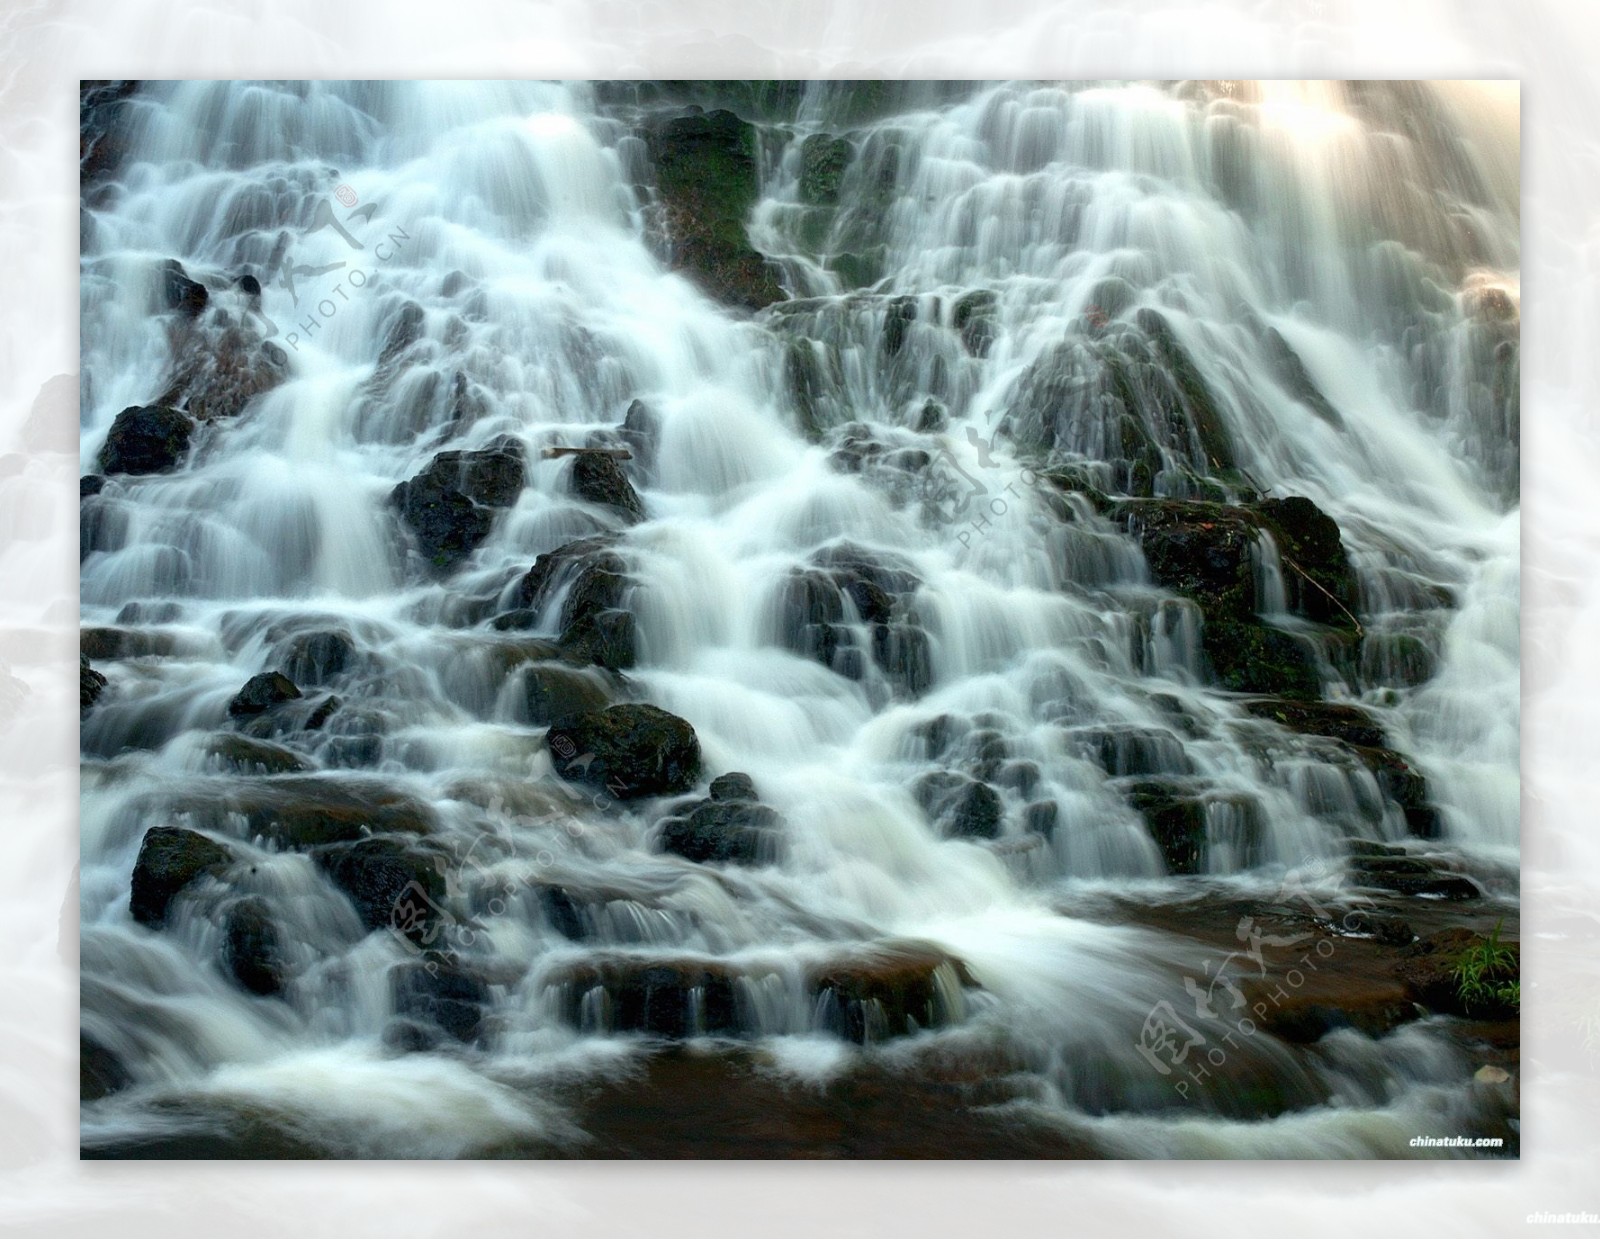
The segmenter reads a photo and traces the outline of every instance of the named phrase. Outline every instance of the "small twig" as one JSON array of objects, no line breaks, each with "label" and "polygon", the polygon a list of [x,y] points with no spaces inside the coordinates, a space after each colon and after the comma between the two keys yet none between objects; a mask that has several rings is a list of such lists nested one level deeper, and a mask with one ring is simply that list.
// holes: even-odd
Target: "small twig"
[{"label": "small twig", "polygon": [[1336,607],[1352,621],[1358,638],[1364,638],[1364,629],[1357,617],[1330,591],[1317,581],[1290,556],[1280,550],[1279,555],[1281,560],[1333,602]]}]

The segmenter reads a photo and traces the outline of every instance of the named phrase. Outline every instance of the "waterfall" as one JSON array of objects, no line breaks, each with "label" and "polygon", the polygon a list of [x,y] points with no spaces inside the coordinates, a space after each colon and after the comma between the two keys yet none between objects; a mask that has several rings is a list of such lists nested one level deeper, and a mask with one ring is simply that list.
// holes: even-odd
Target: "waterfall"
[{"label": "waterfall", "polygon": [[[1518,845],[1518,230],[1515,131],[1470,86],[1397,83],[889,83],[149,82],[110,97],[116,162],[86,181],[82,222],[82,617],[86,655],[106,682],[82,720],[82,1029],[100,1075],[83,1117],[86,1149],[294,1149],[341,1156],[448,1157],[595,1149],[581,1089],[661,1081],[662,1045],[720,1049],[766,1081],[832,1082],[869,1071],[934,1083],[965,1062],[1030,1141],[1117,1156],[1407,1156],[1406,1137],[1499,1122],[1447,1018],[1242,1036],[1211,1083],[1186,1089],[1142,1039],[1159,1010],[1202,1039],[1193,983],[1247,938],[1238,911],[1305,897],[1293,931],[1347,961],[1374,949],[1367,918],[1403,912],[1421,939],[1470,907],[1515,919]],[[562,729],[612,703],[648,704],[690,725],[699,766],[642,793],[573,776]],[[1423,886],[1354,889],[1378,855]],[[1223,913],[1206,939],[1175,912],[1197,900]],[[128,467],[135,431],[160,465]]]}]

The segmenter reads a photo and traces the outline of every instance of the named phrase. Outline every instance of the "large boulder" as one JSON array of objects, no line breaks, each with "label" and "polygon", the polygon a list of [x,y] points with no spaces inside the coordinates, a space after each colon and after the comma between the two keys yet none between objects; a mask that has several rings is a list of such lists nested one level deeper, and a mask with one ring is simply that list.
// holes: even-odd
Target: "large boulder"
[{"label": "large boulder", "polygon": [[230,701],[227,708],[229,716],[237,719],[260,715],[282,704],[299,699],[303,696],[297,686],[289,678],[278,672],[263,672],[252,677]]},{"label": "large boulder", "polygon": [[280,935],[267,902],[259,896],[250,896],[233,903],[223,918],[223,962],[226,969],[243,988],[256,995],[267,996],[279,993],[285,982],[286,964]]},{"label": "large boulder", "polygon": [[1207,842],[1207,813],[1204,799],[1189,785],[1181,781],[1168,779],[1142,779],[1130,783],[1124,793],[1128,803],[1141,817],[1160,852],[1168,873],[1174,875],[1193,875],[1199,873],[1204,861]]},{"label": "large boulder", "polygon": [[568,477],[568,488],[574,496],[586,502],[611,509],[630,523],[644,520],[645,512],[641,501],[613,454],[599,450],[575,452]]},{"label": "large boulder", "polygon": [[781,299],[784,294],[768,261],[751,247],[744,225],[758,198],[759,185],[754,128],[731,112],[720,110],[673,117],[650,127],[645,138],[654,167],[673,264],[713,298],[752,312]]},{"label": "large boulder", "polygon": [[621,557],[611,550],[611,539],[603,536],[573,542],[539,556],[519,585],[517,596],[522,609],[502,617],[508,627],[531,627],[561,590],[567,591],[557,621],[560,632],[558,650],[570,662],[598,665],[611,670],[624,670],[635,665],[638,633],[633,615],[622,605],[632,584]]},{"label": "large boulder", "polygon": [[781,843],[781,818],[774,809],[759,803],[748,776],[737,773],[714,782],[709,797],[686,807],[661,824],[660,843],[662,850],[695,862],[752,865],[776,860]]},{"label": "large boulder", "polygon": [[298,685],[323,685],[346,671],[355,660],[355,646],[349,633],[339,630],[316,630],[295,635],[284,643],[280,651],[282,673]]},{"label": "large boulder", "polygon": [[156,404],[142,407],[130,406],[117,415],[98,458],[101,473],[141,475],[169,472],[177,467],[188,451],[195,423],[185,412],[167,405]]},{"label": "large boulder", "polygon": [[842,956],[809,970],[808,985],[815,998],[818,1023],[825,1030],[856,1044],[868,1044],[952,1024],[964,1016],[963,988],[975,984],[964,963],[934,945],[914,942],[875,943],[862,953]]},{"label": "large boulder", "polygon": [[558,774],[570,781],[604,789],[619,800],[686,792],[698,780],[701,747],[690,723],[655,706],[643,704],[620,704],[560,721],[550,728],[546,738]]},{"label": "large boulder", "polygon": [[137,922],[155,928],[165,925],[170,905],[179,892],[202,876],[219,874],[232,863],[232,854],[224,845],[195,831],[173,826],[156,826],[146,832],[135,863],[131,882],[130,911]]},{"label": "large boulder", "polygon": [[995,839],[1001,834],[1004,820],[1003,802],[993,788],[984,782],[953,771],[937,771],[923,776],[913,785],[913,793],[929,817],[946,837],[962,839]]},{"label": "large boulder", "polygon": [[329,844],[313,850],[312,857],[333,884],[348,897],[368,930],[390,929],[418,943],[432,942],[453,919],[440,905],[446,894],[445,857],[437,850],[428,848],[411,839],[395,836],[374,836],[345,843]]},{"label": "large boulder", "polygon": [[477,451],[451,451],[438,454],[424,471],[395,487],[390,498],[429,563],[442,570],[451,569],[467,557],[489,536],[495,511],[514,505],[526,481],[524,451],[517,441],[506,438]]},{"label": "large boulder", "polygon": [[438,824],[435,811],[425,802],[372,777],[319,774],[276,774],[258,778],[233,777],[195,784],[151,800],[149,811],[178,817],[192,825],[219,834],[236,834],[247,838],[262,837],[280,849],[312,850],[325,845],[358,841],[375,834],[421,837],[430,834]]},{"label": "large boulder", "polygon": [[593,669],[580,669],[559,663],[540,662],[531,664],[522,672],[525,691],[525,712],[527,721],[537,726],[547,726],[559,720],[603,708],[613,703],[620,678],[608,677],[604,671]]},{"label": "large boulder", "polygon": [[196,318],[203,312],[209,300],[209,294],[205,285],[191,279],[181,264],[174,259],[161,264],[161,296],[164,308],[177,312],[181,317]]},{"label": "large boulder", "polygon": [[820,550],[806,567],[797,568],[781,583],[774,605],[778,643],[850,679],[861,680],[867,673],[870,659],[898,695],[918,697],[933,684],[932,643],[911,608],[911,600],[921,581],[904,562],[845,541]]}]

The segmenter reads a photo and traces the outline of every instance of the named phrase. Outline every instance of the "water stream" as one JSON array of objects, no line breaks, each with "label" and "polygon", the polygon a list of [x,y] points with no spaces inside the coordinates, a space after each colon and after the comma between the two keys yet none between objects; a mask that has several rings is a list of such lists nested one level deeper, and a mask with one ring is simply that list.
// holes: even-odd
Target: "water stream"
[{"label": "water stream", "polygon": [[[1161,583],[1120,503],[1306,497],[1337,523],[1353,574],[1359,644],[1338,615],[1306,621],[1302,576],[1266,530],[1251,543],[1256,613],[1306,655],[1325,700],[1363,705],[1427,786],[1429,841],[1514,916],[1518,841],[1517,125],[1461,85],[1229,83],[807,87],[741,97],[761,181],[747,236],[775,262],[786,299],[752,316],[717,302],[675,265],[643,128],[682,105],[644,89],[525,83],[199,83],[147,83],[128,101],[123,162],[83,210],[82,471],[93,475],[117,413],[168,393],[186,357],[221,359],[187,385],[216,401],[174,472],[112,476],[84,506],[83,626],[123,635],[82,732],[83,1030],[116,1061],[123,1086],[83,1111],[88,1146],[261,1125],[327,1155],[440,1156],[584,1149],[572,1082],[630,1080],[673,1022],[698,1052],[736,1045],[767,1078],[807,1089],[869,1061],[917,1077],[929,1062],[1004,1062],[1001,1113],[1108,1156],[1403,1156],[1416,1133],[1467,1131],[1481,1104],[1460,1049],[1425,1020],[1376,1039],[1344,1027],[1309,1045],[1244,1037],[1213,1084],[1181,1095],[1138,1044],[1155,1004],[1193,1013],[1182,982],[1211,963],[1197,942],[1110,912],[1117,904],[1280,897],[1286,883],[1338,905],[1349,839],[1414,845],[1418,819],[1360,760],[1264,716],[1217,682],[1196,604]],[[745,772],[783,826],[762,864],[699,864],[660,848],[671,798],[618,799],[560,778],[529,688],[560,633],[569,584],[530,604],[520,585],[537,557],[595,535],[609,540],[637,650],[632,666],[585,682],[692,723],[705,775]],[[476,546],[440,572],[397,518],[391,492],[442,452],[507,445],[526,462],[525,481]],[[342,815],[368,831],[421,836],[440,873],[424,937],[373,927],[315,852],[317,823]],[[227,843],[230,861],[180,891],[155,929],[130,914],[130,879],[147,830],[178,824]],[[257,728],[248,754],[228,705],[249,678],[276,669],[336,708],[324,721]],[[643,521],[572,495],[570,447],[627,447]],[[1163,780],[1201,807],[1191,874],[1176,874],[1136,795]],[[909,1031],[881,992],[861,1004],[817,978],[902,964],[919,988]],[[264,918],[277,962],[267,994],[236,977],[242,907]],[[637,1029],[623,979],[655,965],[682,1009]],[[170,310],[171,259],[208,292],[198,318]],[[845,141],[834,183],[817,190],[813,135]],[[820,605],[806,591],[838,565],[856,586]]]}]

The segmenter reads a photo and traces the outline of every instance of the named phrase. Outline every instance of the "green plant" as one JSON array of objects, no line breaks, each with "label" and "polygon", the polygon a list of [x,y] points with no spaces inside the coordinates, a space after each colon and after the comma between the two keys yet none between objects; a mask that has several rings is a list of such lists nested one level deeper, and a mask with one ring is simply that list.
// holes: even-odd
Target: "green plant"
[{"label": "green plant", "polygon": [[1457,986],[1457,993],[1465,1008],[1506,1007],[1517,1009],[1520,1004],[1520,983],[1517,977],[1519,964],[1516,949],[1501,942],[1502,918],[1488,936],[1461,953],[1451,971]]}]

